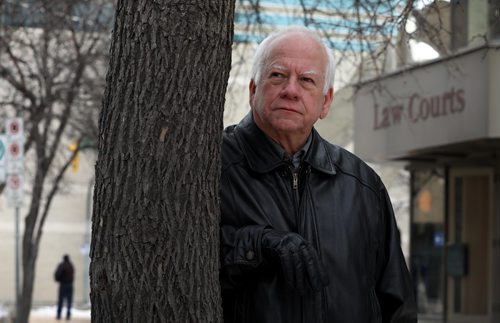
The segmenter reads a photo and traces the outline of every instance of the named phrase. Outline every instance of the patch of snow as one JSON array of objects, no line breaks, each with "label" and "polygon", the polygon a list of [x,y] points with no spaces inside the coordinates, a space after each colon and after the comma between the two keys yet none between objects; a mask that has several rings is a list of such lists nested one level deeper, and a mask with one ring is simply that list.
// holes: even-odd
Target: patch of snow
[{"label": "patch of snow", "polygon": [[[31,314],[38,317],[53,317],[55,316],[57,311],[57,307],[55,306],[47,306],[38,308],[32,310]],[[91,318],[91,313],[90,309],[84,309],[72,308],[71,313],[71,317],[74,318]],[[63,314],[67,313],[66,312],[66,307],[63,307]]]},{"label": "patch of snow", "polygon": [[0,319],[3,318],[7,318],[9,313],[7,309],[8,308],[6,308],[2,305],[0,303]]}]

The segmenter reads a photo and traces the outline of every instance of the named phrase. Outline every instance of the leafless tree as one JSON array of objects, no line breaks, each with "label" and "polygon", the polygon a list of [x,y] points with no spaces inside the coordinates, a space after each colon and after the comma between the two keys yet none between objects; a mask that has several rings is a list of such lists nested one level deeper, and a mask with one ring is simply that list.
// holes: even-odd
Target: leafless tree
[{"label": "leafless tree", "polygon": [[[232,77],[236,78],[241,66],[249,62],[244,58],[246,50],[252,52],[252,44],[278,28],[291,24],[303,24],[318,31],[334,51],[337,64],[342,75],[338,75],[340,87],[358,82],[367,78],[379,76],[389,71],[413,62],[407,47],[410,40],[425,41],[441,55],[449,54],[451,28],[450,13],[452,5],[449,1],[433,0],[278,0],[272,1],[250,0],[237,0],[235,19],[235,43],[232,50],[239,54],[233,62]],[[407,24],[416,25],[416,30],[407,32]],[[228,94],[233,95],[230,81]],[[457,2],[456,7],[462,5]]]},{"label": "leafless tree", "polygon": [[[51,203],[59,188],[61,181],[73,158],[78,151],[82,138],[95,139],[95,117],[100,103],[99,83],[103,84],[103,59],[108,53],[107,41],[113,12],[112,2],[106,1],[75,1],[54,0],[50,1],[3,1],[0,6],[3,19],[0,32],[0,118],[18,116],[24,118],[25,130],[25,151],[28,169],[32,178],[30,200],[25,220],[25,229],[22,241],[22,288],[18,299],[19,315],[16,322],[23,323],[28,321],[31,306],[36,262],[44,224],[49,213]],[[78,148],[68,157],[67,146],[69,140],[78,143]]]}]

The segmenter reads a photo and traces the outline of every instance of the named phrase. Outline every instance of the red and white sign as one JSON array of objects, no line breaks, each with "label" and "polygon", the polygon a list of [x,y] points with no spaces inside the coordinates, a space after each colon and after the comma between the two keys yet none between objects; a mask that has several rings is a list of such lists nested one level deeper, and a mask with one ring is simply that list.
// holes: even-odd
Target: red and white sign
[{"label": "red and white sign", "polygon": [[439,150],[445,146],[480,140],[495,139],[499,137],[492,129],[498,129],[499,105],[490,103],[495,88],[490,86],[489,71],[494,69],[493,64],[494,60],[487,60],[488,48],[484,47],[463,54],[397,72],[361,84],[354,98],[354,141],[355,153],[366,160],[378,162],[386,160],[399,159],[410,157],[433,150]]},{"label": "red and white sign", "polygon": [[6,176],[6,194],[9,207],[21,207],[23,197],[24,169],[24,131],[22,118],[9,118],[6,123],[6,146],[5,150]]},{"label": "red and white sign", "polygon": [[12,158],[18,158],[22,155],[21,151],[21,147],[18,141],[13,141],[9,143],[8,151]]},{"label": "red and white sign", "polygon": [[9,177],[9,180],[7,184],[8,185],[10,189],[15,190],[19,190],[19,189],[21,186],[21,180],[19,176],[20,175],[13,175]]},{"label": "red and white sign", "polygon": [[17,139],[12,140],[8,138],[7,141],[8,142],[6,152],[6,170],[7,174],[20,174],[24,173],[24,157],[22,141]]},{"label": "red and white sign", "polygon": [[13,208],[17,208],[22,206],[24,186],[24,180],[23,175],[19,174],[8,174],[6,182],[6,195],[8,203],[7,203],[9,207]]},{"label": "red and white sign", "polygon": [[8,118],[6,124],[6,133],[9,138],[14,139],[22,139],[24,135],[23,120],[22,118]]},{"label": "red and white sign", "polygon": [[1,183],[5,182],[6,178],[6,157],[7,143],[7,139],[5,135],[0,135],[0,183]]}]

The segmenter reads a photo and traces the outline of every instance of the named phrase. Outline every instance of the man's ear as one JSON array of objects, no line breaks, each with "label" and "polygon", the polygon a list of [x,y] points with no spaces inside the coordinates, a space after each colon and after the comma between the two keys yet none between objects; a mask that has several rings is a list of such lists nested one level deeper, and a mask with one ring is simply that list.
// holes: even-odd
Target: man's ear
[{"label": "man's ear", "polygon": [[253,103],[254,97],[256,90],[256,85],[254,80],[252,79],[251,78],[249,85],[249,103],[251,107],[253,107]]},{"label": "man's ear", "polygon": [[324,97],[324,100],[320,114],[320,119],[324,119],[327,115],[330,109],[330,107],[333,101],[333,87],[330,87]]}]

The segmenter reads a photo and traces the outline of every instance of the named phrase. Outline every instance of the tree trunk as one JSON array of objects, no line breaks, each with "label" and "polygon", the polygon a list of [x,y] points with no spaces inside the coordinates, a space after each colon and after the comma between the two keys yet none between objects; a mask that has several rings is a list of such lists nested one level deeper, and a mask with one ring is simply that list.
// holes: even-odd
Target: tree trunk
[{"label": "tree trunk", "polygon": [[118,3],[111,48],[111,57],[103,106],[99,123],[100,131],[96,169],[90,275],[91,283],[92,322],[222,322],[218,274],[219,261],[218,246],[220,147],[224,98],[230,68],[233,27],[234,0],[194,1],[166,1],[125,0]]},{"label": "tree trunk", "polygon": [[34,246],[23,246],[23,259],[26,260],[23,264],[22,279],[22,283],[18,305],[19,309],[19,315],[15,322],[20,323],[28,323],[31,309],[33,289],[34,285],[35,274],[36,256],[31,256],[32,253],[37,251],[33,250]]},{"label": "tree trunk", "polygon": [[25,225],[22,243],[22,274],[21,278],[22,286],[20,286],[20,293],[18,303],[19,315],[16,320],[17,323],[28,323],[32,303],[36,264],[39,247],[39,240],[36,234],[36,228],[38,216],[41,207],[41,203],[46,174],[43,170],[37,169],[34,182],[30,207],[25,219]]}]

